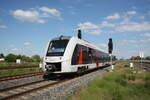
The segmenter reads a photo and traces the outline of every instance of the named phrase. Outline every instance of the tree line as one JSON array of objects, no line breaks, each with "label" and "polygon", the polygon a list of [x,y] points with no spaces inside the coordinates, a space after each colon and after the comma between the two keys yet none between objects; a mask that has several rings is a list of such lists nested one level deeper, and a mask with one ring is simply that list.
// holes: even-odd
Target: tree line
[{"label": "tree line", "polygon": [[[140,60],[141,59],[140,56],[133,56],[129,59],[132,60]],[[141,58],[144,60],[150,60],[150,56],[146,56],[146,57]]]},{"label": "tree line", "polygon": [[5,54],[0,54],[0,58],[4,58],[6,62],[16,62],[16,59],[19,59],[23,62],[40,62],[42,60],[39,55],[34,55],[30,57],[29,57],[25,55],[20,55],[12,54],[12,53],[5,56],[3,55]]}]

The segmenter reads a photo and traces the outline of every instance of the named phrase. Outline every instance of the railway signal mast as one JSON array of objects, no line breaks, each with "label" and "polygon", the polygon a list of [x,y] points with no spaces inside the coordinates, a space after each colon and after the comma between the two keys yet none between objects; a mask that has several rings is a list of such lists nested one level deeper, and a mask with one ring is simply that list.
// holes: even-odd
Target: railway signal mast
[{"label": "railway signal mast", "polygon": [[142,67],[142,59],[144,56],[144,52],[140,51],[142,52],[139,52],[139,55],[141,59],[141,69]]},{"label": "railway signal mast", "polygon": [[108,52],[110,56],[110,60],[112,69],[113,69],[112,61],[112,57],[113,45],[112,38],[109,38],[108,48]]},{"label": "railway signal mast", "polygon": [[82,39],[82,36],[80,28],[78,31],[78,38],[81,39]]}]

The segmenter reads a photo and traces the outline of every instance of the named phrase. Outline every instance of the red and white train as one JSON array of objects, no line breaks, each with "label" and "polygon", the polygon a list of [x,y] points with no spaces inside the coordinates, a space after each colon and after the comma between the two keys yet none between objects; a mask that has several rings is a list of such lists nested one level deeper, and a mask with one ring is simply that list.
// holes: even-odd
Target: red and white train
[{"label": "red and white train", "polygon": [[94,45],[88,42],[77,37],[73,37],[62,36],[55,38],[50,41],[47,46],[47,47],[43,61],[43,68],[45,72],[60,73],[71,73],[85,70],[89,69],[88,70],[104,66],[105,64],[109,64],[109,54],[104,52]]}]

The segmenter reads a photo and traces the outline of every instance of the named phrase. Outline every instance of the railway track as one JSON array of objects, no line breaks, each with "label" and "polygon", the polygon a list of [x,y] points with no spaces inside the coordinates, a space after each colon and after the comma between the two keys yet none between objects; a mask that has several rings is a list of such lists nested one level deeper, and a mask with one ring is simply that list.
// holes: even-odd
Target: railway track
[{"label": "railway track", "polygon": [[147,70],[150,71],[150,62],[141,62],[143,63],[139,62],[134,62],[135,65]]},{"label": "railway track", "polygon": [[32,65],[34,66],[12,66],[4,67],[0,67],[0,70],[10,70],[15,69],[28,68],[38,68],[40,66],[36,65]]},{"label": "railway track", "polygon": [[45,73],[41,72],[36,72],[32,73],[24,74],[19,75],[9,76],[0,77],[0,82],[5,81],[13,80],[18,79],[31,77],[39,75],[43,75]]},{"label": "railway track", "polygon": [[18,97],[22,96],[26,94],[32,93],[36,91],[38,91],[47,87],[48,87],[64,82],[68,80],[54,81],[43,80],[35,82],[22,85],[6,89],[2,90],[0,94],[0,100],[7,100],[14,99]]},{"label": "railway track", "polygon": [[23,94],[24,95],[32,93],[31,94],[31,95],[37,91],[39,91],[46,88],[46,87],[50,87],[56,85],[70,80],[73,79],[73,78],[69,76],[70,77],[55,76],[56,77],[52,76],[54,77],[50,80],[42,80],[29,83],[27,83],[25,84],[12,87],[6,88],[0,90],[0,100],[7,100],[16,99],[18,96],[20,100],[20,96],[22,100],[22,98],[24,98]]},{"label": "railway track", "polygon": [[[42,94],[40,93],[46,89],[48,90],[48,87],[52,87],[62,83],[66,82],[70,80],[74,80],[73,79],[78,77],[73,76],[63,77],[65,76],[59,76],[59,75],[55,77],[53,75],[51,79],[50,77],[50,80],[40,80],[28,83],[27,83],[20,85],[15,86],[6,88],[0,90],[0,100],[13,100],[11,99],[16,100],[16,99],[19,100],[25,99],[27,100],[28,98],[28,97],[36,95],[39,93]],[[107,72],[107,69],[103,70]],[[88,74],[87,72],[86,74]]]}]

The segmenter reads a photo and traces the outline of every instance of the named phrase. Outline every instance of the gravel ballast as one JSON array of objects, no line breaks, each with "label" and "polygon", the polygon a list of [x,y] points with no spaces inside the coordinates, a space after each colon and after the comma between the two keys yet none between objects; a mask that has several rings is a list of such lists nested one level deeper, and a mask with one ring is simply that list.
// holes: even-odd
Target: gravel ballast
[{"label": "gravel ballast", "polygon": [[0,90],[3,89],[12,87],[25,84],[28,83],[29,83],[41,80],[43,79],[43,75],[36,75],[38,76],[34,76],[25,78],[16,79],[7,81],[4,81],[0,82]]},{"label": "gravel ballast", "polygon": [[[63,83],[55,85],[52,87],[47,88],[36,92],[34,93],[29,94],[22,97],[23,98],[21,99],[33,100],[64,100],[69,96],[73,95],[74,94],[79,90],[84,87],[88,85],[87,84],[91,81],[95,79],[103,76],[107,72],[104,68],[103,70],[98,70],[94,72],[78,77]],[[22,98],[18,98],[18,100],[19,100]],[[107,69],[109,69],[108,67]]]}]

